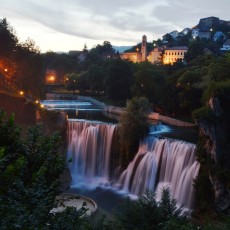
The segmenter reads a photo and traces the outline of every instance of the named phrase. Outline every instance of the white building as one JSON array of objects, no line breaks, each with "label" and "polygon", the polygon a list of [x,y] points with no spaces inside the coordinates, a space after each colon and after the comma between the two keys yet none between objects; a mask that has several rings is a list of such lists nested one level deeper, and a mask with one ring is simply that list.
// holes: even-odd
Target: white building
[{"label": "white building", "polygon": [[199,29],[192,29],[192,31],[191,35],[193,39],[197,38],[199,35]]},{"label": "white building", "polygon": [[230,51],[230,39],[228,39],[223,45],[223,47],[219,50],[224,51]]},{"label": "white building", "polygon": [[184,61],[184,57],[187,51],[188,51],[188,47],[186,46],[177,46],[175,47],[167,48],[164,50],[163,63],[166,64],[172,64],[178,61]]}]

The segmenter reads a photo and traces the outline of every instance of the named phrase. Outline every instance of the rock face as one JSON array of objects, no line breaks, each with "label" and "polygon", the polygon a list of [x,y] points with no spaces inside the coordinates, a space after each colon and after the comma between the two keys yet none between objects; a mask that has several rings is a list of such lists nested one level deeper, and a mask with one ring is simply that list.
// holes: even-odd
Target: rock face
[{"label": "rock face", "polygon": [[210,122],[203,120],[200,121],[200,135],[204,137],[205,136],[206,141],[205,145],[206,153],[212,156],[214,162],[210,170],[210,180],[212,184],[214,190],[215,196],[215,204],[217,211],[223,211],[230,207],[230,190],[227,186],[227,183],[226,178],[223,178],[223,175],[218,172],[219,164],[223,172],[229,172],[230,166],[230,107],[229,109],[230,102],[230,98],[223,97],[217,98],[216,97],[209,99],[208,106],[212,109],[215,120],[214,122]]}]

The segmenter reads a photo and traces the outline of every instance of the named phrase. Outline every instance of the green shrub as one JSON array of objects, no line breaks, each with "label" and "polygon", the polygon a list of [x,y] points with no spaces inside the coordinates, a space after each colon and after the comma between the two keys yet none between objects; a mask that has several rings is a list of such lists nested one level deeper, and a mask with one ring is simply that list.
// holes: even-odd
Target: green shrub
[{"label": "green shrub", "polygon": [[199,122],[200,121],[206,121],[211,123],[215,122],[216,118],[212,110],[209,106],[206,105],[202,107],[193,111],[192,114],[193,119]]}]

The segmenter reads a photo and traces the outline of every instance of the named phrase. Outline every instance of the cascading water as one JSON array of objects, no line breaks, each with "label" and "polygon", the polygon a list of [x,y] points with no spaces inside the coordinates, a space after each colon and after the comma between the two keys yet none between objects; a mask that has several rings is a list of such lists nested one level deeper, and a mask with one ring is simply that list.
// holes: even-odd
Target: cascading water
[{"label": "cascading water", "polygon": [[[191,209],[193,204],[193,179],[197,176],[199,169],[199,164],[195,159],[195,145],[190,143],[171,139],[159,139],[149,135],[140,145],[139,150],[135,157],[125,170],[121,174],[113,186],[124,192],[139,195],[143,193],[147,188],[152,190],[161,195],[162,186],[169,187],[172,197],[176,199],[179,204],[183,204],[187,208]],[[109,172],[110,168],[111,148],[114,132],[117,125],[84,121],[68,120],[68,136],[69,140],[68,155],[68,159],[71,159],[70,169],[74,185],[83,183],[90,185],[94,184],[98,185],[110,182]],[[160,131],[157,127],[156,132]],[[152,129],[151,133],[155,132]]]},{"label": "cascading water", "polygon": [[186,208],[192,208],[194,191],[193,184],[193,180],[197,175],[199,171],[199,163],[195,160],[195,156],[194,152],[195,148],[193,144],[171,139],[159,139],[151,137],[147,137],[140,145],[138,153],[120,177],[118,183],[121,187],[120,188],[133,194],[140,195],[147,189],[155,191],[159,199],[161,193],[162,187],[169,187],[172,197],[177,200],[178,204],[182,205]]},{"label": "cascading water", "polygon": [[72,178],[72,185],[82,183],[90,185],[100,183],[107,183],[109,180],[109,169],[110,155],[113,135],[116,125],[110,124],[90,122],[86,121],[82,122],[74,120],[68,120],[68,152],[67,157],[70,162],[69,166]]}]

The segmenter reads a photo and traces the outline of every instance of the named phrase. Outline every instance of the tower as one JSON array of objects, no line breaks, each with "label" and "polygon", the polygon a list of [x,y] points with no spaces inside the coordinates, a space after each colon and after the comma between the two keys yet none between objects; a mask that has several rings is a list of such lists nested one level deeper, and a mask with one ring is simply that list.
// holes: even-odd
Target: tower
[{"label": "tower", "polygon": [[141,61],[146,61],[147,55],[147,37],[148,36],[144,35],[143,34],[142,39],[141,52],[142,56]]}]

